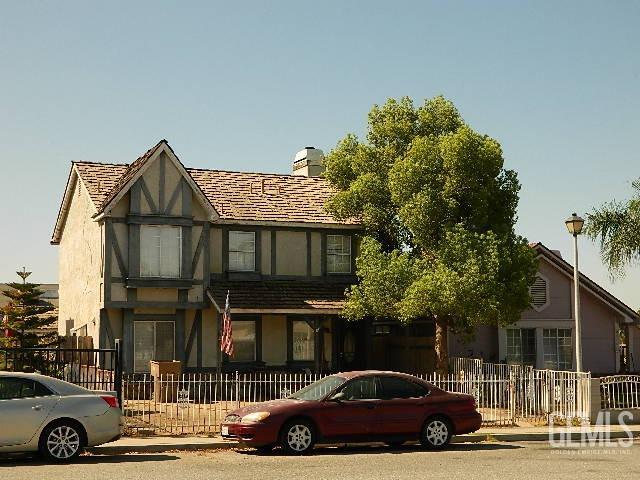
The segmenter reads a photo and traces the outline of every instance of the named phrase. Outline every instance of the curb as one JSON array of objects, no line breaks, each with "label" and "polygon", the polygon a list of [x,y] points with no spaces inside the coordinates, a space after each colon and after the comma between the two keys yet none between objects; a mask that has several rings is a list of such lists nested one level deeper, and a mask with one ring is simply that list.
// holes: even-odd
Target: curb
[{"label": "curb", "polygon": [[102,446],[90,447],[84,449],[89,453],[101,455],[114,455],[132,453],[158,453],[174,451],[190,451],[213,450],[238,448],[242,446],[237,442],[229,441],[216,441],[208,443],[187,443],[165,444],[133,445],[112,445],[106,444]]},{"label": "curb", "polygon": [[[544,433],[534,433],[512,434],[493,433],[481,434],[475,434],[457,435],[452,439],[452,443],[468,443],[491,442],[542,442],[549,441],[551,435],[548,432]],[[613,439],[625,439],[629,438],[627,432],[621,431],[609,432],[608,438]],[[572,440],[580,440],[582,436],[581,432],[571,432],[569,435]],[[552,439],[559,440],[562,438],[568,438],[567,433],[555,433]],[[631,431],[633,438],[640,438],[640,431]]]},{"label": "curb", "polygon": [[[243,448],[241,443],[233,441],[218,441],[204,443],[189,443],[134,445],[107,445],[87,448],[87,452],[100,455],[115,455],[131,453],[159,453],[175,451],[198,451]],[[455,444],[462,443],[503,442],[549,442],[549,433],[532,433],[514,434],[488,433],[486,434],[470,434],[454,436],[451,442]],[[628,438],[627,432],[622,431],[617,432],[610,432],[609,439]],[[580,432],[571,432],[571,439],[580,440],[581,436]],[[640,431],[632,431],[633,438],[640,438]],[[555,434],[554,439],[560,439],[560,434]]]}]

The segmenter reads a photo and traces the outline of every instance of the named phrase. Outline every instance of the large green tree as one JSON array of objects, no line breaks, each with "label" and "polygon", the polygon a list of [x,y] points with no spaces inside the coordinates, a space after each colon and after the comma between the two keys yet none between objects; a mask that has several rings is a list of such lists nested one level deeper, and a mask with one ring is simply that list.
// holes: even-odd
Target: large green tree
[{"label": "large green tree", "polygon": [[636,263],[640,260],[640,178],[632,183],[634,194],[630,200],[624,201],[614,201],[607,203],[588,214],[585,230],[588,236],[593,240],[599,242],[602,259],[609,269],[613,276],[623,276],[625,268],[631,264]]},{"label": "large green tree", "polygon": [[0,317],[4,317],[1,327],[7,335],[0,336],[0,345],[7,347],[26,348],[55,345],[58,341],[57,332],[47,332],[42,328],[52,325],[56,320],[55,316],[46,315],[55,307],[39,299],[43,292],[39,289],[39,285],[30,283],[8,283],[10,289],[1,292],[10,299],[9,303],[0,309]]},{"label": "large green tree", "polygon": [[351,321],[367,317],[393,319],[405,323],[421,318],[434,319],[436,328],[436,369],[441,372],[447,369],[447,330],[470,335],[479,324],[507,325],[517,321],[520,314],[530,303],[529,289],[537,269],[534,254],[525,239],[515,234],[516,211],[520,186],[515,171],[505,169],[501,147],[494,139],[477,133],[466,124],[453,104],[442,97],[436,97],[417,107],[406,97],[399,100],[390,99],[382,106],[374,106],[369,114],[366,142],[348,134],[327,156],[325,177],[338,190],[325,207],[338,219],[359,218],[366,230],[356,264],[359,283],[350,287],[343,315]]}]

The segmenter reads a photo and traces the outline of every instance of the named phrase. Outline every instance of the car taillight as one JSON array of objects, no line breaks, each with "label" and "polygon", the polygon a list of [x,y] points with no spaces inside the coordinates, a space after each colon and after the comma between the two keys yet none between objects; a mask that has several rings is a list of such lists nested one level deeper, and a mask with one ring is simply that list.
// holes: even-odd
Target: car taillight
[{"label": "car taillight", "polygon": [[112,396],[101,396],[102,399],[112,408],[119,408],[118,400],[116,397]]}]

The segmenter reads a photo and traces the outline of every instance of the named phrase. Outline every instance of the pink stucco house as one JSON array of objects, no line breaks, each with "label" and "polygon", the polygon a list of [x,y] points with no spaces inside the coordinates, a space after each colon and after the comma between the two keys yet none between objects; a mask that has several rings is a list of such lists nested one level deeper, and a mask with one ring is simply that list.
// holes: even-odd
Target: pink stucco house
[{"label": "pink stucco house", "polygon": [[[491,327],[482,327],[478,329],[474,340],[465,344],[460,336],[451,335],[449,349],[451,356],[482,358],[487,361],[527,364],[539,368],[570,370],[574,368],[575,322],[573,308],[573,266],[563,259],[559,252],[551,250],[541,243],[530,245],[537,251],[539,264],[535,284],[531,287],[532,307],[522,313],[521,319],[514,325],[507,328]],[[618,373],[621,367],[621,344],[627,339],[627,362],[631,371],[640,371],[640,316],[635,311],[584,275],[580,273],[582,329],[583,368],[596,374]]]}]

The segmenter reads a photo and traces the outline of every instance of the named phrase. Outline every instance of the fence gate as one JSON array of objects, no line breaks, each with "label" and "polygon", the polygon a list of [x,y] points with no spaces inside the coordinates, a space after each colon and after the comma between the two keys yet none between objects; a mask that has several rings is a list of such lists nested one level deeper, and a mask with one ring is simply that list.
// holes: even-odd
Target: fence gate
[{"label": "fence gate", "polygon": [[34,372],[49,376],[75,384],[91,390],[106,391],[115,391],[122,405],[122,365],[120,345],[117,340],[114,349],[50,348],[0,348],[0,371],[23,372]]}]

